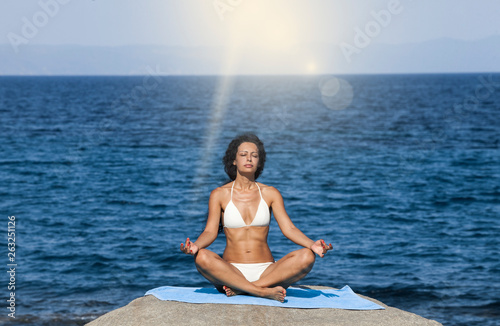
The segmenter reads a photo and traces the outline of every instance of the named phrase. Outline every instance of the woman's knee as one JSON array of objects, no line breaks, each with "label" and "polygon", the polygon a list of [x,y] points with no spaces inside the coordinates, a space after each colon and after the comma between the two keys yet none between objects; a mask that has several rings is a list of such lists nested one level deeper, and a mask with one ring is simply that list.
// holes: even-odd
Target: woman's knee
[{"label": "woman's knee", "polygon": [[315,261],[316,255],[313,251],[307,248],[305,248],[300,250],[299,249],[300,255],[300,261],[304,267],[312,266],[313,265]]},{"label": "woman's knee", "polygon": [[196,254],[194,258],[195,262],[196,265],[202,267],[202,266],[206,266],[209,264],[211,256],[212,256],[210,251],[206,249],[200,249]]}]

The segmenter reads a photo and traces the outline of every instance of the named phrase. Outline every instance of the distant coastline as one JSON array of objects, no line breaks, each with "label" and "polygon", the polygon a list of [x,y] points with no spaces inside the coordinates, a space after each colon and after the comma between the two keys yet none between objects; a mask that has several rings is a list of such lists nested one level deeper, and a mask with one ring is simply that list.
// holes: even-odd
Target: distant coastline
[{"label": "distant coastline", "polygon": [[[245,48],[240,51],[238,59],[239,65],[234,71],[234,75],[301,75],[306,74],[303,67],[295,63],[310,52],[317,58],[317,73],[326,74],[387,74],[500,72],[500,62],[496,55],[500,46],[500,36],[493,36],[481,40],[469,41],[444,38],[418,43],[397,44],[371,43],[348,62],[338,44],[321,44],[313,43],[267,55],[265,61],[274,63],[272,70],[257,59],[260,54],[255,49]],[[159,71],[161,75],[219,75],[224,73],[226,49],[222,47],[178,47],[154,45],[102,46],[59,45],[48,45],[32,44],[22,45],[17,54],[9,43],[0,44],[1,55],[0,66],[0,75],[144,75],[148,66]]]}]

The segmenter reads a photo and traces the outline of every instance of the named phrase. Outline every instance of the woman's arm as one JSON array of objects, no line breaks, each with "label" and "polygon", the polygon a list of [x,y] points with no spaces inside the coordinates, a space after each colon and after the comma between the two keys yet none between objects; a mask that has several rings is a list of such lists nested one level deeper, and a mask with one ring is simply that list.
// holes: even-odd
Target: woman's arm
[{"label": "woman's arm", "polygon": [[221,210],[220,197],[221,189],[216,187],[211,193],[209,200],[209,211],[206,225],[204,230],[195,242],[191,242],[189,238],[186,239],[186,245],[181,243],[181,251],[187,254],[195,254],[199,250],[207,247],[214,242],[218,235],[219,223],[221,215]]},{"label": "woman's arm", "polygon": [[270,196],[272,201],[271,204],[274,216],[283,234],[289,239],[295,243],[304,247],[312,250],[322,257],[329,250],[333,248],[331,244],[327,246],[322,239],[314,241],[309,238],[295,226],[286,212],[283,199],[280,192],[275,187],[269,187]]}]

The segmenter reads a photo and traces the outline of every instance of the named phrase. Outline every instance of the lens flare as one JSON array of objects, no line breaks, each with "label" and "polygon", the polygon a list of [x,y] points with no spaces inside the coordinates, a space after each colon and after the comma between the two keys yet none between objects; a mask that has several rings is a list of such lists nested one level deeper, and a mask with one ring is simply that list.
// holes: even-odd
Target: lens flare
[{"label": "lens flare", "polygon": [[333,77],[320,81],[319,86],[320,91],[322,95],[322,100],[325,105],[330,109],[335,110],[342,110],[348,107],[352,103],[353,97],[353,89],[349,82],[343,79]]}]

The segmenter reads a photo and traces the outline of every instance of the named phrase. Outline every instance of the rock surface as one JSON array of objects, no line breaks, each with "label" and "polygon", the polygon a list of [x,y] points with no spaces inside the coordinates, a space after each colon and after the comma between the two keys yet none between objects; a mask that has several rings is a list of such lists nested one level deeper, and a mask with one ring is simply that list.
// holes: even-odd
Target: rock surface
[{"label": "rock surface", "polygon": [[[358,311],[335,309],[300,309],[250,305],[202,304],[195,304],[171,301],[162,301],[151,295],[148,295],[134,300],[126,306],[110,312],[87,324],[89,326],[119,325],[124,326],[139,325],[143,326],[172,325],[188,325],[193,326],[204,325],[250,325],[254,326],[283,325],[346,325],[365,326],[381,325],[385,326],[426,325],[438,326],[442,324],[402,310],[390,307],[376,300],[365,296],[360,296],[387,308],[383,310]],[[328,287],[314,286],[308,286],[305,288],[320,289],[328,289]]]}]

